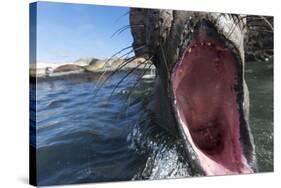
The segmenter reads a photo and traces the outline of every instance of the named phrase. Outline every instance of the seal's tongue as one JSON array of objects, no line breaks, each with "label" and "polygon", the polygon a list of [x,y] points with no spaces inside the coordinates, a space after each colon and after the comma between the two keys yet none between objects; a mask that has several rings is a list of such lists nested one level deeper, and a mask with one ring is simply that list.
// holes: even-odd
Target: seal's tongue
[{"label": "seal's tongue", "polygon": [[189,142],[197,155],[199,163],[207,175],[218,175],[244,173],[251,173],[252,171],[247,164],[246,160],[243,153],[240,141],[240,116],[237,96],[238,78],[237,61],[231,51],[225,45],[212,35],[210,36],[203,30],[199,30],[199,33],[187,48],[181,60],[175,67],[172,77],[172,87],[175,99],[175,109],[181,125]]}]

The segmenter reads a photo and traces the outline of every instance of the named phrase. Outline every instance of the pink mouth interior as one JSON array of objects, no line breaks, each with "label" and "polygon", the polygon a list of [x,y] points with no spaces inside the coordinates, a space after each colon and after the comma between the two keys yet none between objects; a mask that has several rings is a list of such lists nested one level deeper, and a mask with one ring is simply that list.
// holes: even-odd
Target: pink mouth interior
[{"label": "pink mouth interior", "polygon": [[252,172],[247,163],[244,156],[239,139],[240,137],[240,121],[237,100],[237,94],[234,88],[237,84],[237,62],[230,50],[213,38],[209,37],[202,39],[196,39],[189,45],[180,62],[174,70],[172,78],[173,91],[175,98],[175,106],[177,114],[185,133],[195,152],[203,169],[207,175],[220,175],[229,174],[248,173]]}]

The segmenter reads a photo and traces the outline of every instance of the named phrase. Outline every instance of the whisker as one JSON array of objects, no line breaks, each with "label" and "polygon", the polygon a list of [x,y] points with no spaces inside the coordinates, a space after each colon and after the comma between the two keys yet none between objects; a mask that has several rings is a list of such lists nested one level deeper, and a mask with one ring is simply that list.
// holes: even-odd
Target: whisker
[{"label": "whisker", "polygon": [[262,27],[266,27],[265,25],[261,25],[263,24],[258,21],[264,21],[269,28],[270,28],[273,32],[274,28],[272,24],[269,20],[269,19],[264,16],[249,16],[245,17],[247,18],[247,25],[251,26]]},{"label": "whisker", "polygon": [[255,52],[273,52],[273,49],[269,48],[267,49],[263,49],[255,50]]},{"label": "whisker", "polygon": [[262,23],[252,22],[253,23],[249,23],[248,26],[249,27],[255,27],[269,29],[273,31],[273,27],[272,29],[269,25],[266,24],[266,25]]},{"label": "whisker", "polygon": [[273,33],[273,31],[272,30],[260,29],[256,29],[249,27],[248,26],[248,30],[260,32],[264,32]]},{"label": "whisker", "polygon": [[[152,63],[148,66],[147,70],[146,68],[147,64],[144,65],[143,71],[138,78],[132,87],[133,89],[138,85],[145,73],[149,70],[150,70],[150,69],[153,64]],[[123,112],[125,111],[126,113],[130,105],[130,98],[133,93],[133,90],[131,90],[128,95],[127,100],[126,98],[126,103],[124,103],[123,107],[121,109],[122,113]]]},{"label": "whisker", "polygon": [[[242,30],[244,29],[244,23],[242,18],[241,20],[241,16],[237,14],[232,14],[233,18],[235,24],[239,26],[238,27]],[[242,26],[241,28],[241,24],[242,22]]]},{"label": "whisker", "polygon": [[[109,79],[117,72],[125,66],[136,59],[138,58],[136,57],[132,57],[130,58],[123,63],[119,65],[118,66],[115,70],[110,73],[108,77],[104,80],[96,90],[96,93],[94,95],[95,98],[100,90]],[[101,79],[104,74],[104,72],[99,78],[98,82],[98,84],[100,79]]]},{"label": "whisker", "polygon": [[162,57],[167,71],[168,78],[170,81],[170,74],[167,62],[165,54],[161,43],[160,44],[160,48]]},{"label": "whisker", "polygon": [[137,24],[133,25],[130,25],[130,27],[126,28],[123,29],[118,32],[117,35],[119,35],[126,30],[130,28],[140,27],[144,27],[144,25],[142,24]]},{"label": "whisker", "polygon": [[125,25],[127,26],[124,26],[120,28],[112,34],[110,38],[112,38],[114,36],[120,31],[127,28],[130,28],[130,25]]},{"label": "whisker", "polygon": [[218,23],[218,21],[221,16],[224,16],[224,13],[219,14],[216,18],[215,23],[216,26]]},{"label": "whisker", "polygon": [[239,24],[241,20],[239,16],[240,15],[235,14],[231,14],[231,16],[235,24]]},{"label": "whisker", "polygon": [[262,23],[251,22],[253,23],[249,23],[248,26],[249,27],[260,27],[267,28],[270,26],[266,25],[265,25]]},{"label": "whisker", "polygon": [[115,86],[112,91],[109,97],[110,100],[112,96],[115,91],[120,84],[132,73],[136,70],[142,65],[144,64],[152,58],[148,58],[150,59],[144,61],[144,62],[139,63],[137,66],[132,69],[121,79],[119,81]]},{"label": "whisker", "polygon": [[[145,45],[138,47],[121,56],[118,58],[120,59],[126,56],[127,55],[128,55],[134,51],[137,51],[145,47]],[[99,84],[103,76],[106,74],[107,71],[106,68],[100,76],[97,82],[97,84]],[[123,64],[124,63],[126,63],[126,61],[121,64],[117,66],[119,67],[115,68],[118,70],[119,70],[121,65]],[[106,62],[105,63],[103,67],[104,70],[105,67],[105,65],[108,61],[109,63],[109,60],[113,57],[115,56],[113,56]]]},{"label": "whisker", "polygon": [[139,27],[144,27],[144,25],[142,24],[136,24],[134,25],[128,25],[124,26],[113,33],[110,38],[112,38],[116,35],[118,35],[122,33],[124,31],[130,28]]},{"label": "whisker", "polygon": [[[122,49],[114,54],[109,58],[106,60],[102,67],[102,69],[105,69],[106,66],[109,61],[113,59],[112,58],[124,51],[133,47],[134,46],[130,46],[126,47]],[[99,82],[100,77],[98,80]]]},{"label": "whisker", "polygon": [[129,13],[129,11],[127,11],[127,12],[118,17],[115,21],[115,23],[119,21],[122,17],[128,15]]},{"label": "whisker", "polygon": [[[143,72],[141,73],[139,77],[136,81],[132,87],[135,88],[142,78],[147,71],[150,70],[150,69],[153,64],[152,63],[148,66],[147,70],[146,68],[147,64],[145,64],[143,68]],[[132,93],[132,89],[128,96],[130,97]]]},{"label": "whisker", "polygon": [[114,57],[124,51],[133,47],[132,45],[127,47],[126,47],[117,52],[110,57],[104,64],[102,68],[104,68],[107,63]]},{"label": "whisker", "polygon": [[236,24],[237,26],[236,21],[236,16],[233,14],[228,15],[231,17],[234,22],[234,24],[232,24],[228,34],[226,38],[229,38],[231,36],[235,29]]},{"label": "whisker", "polygon": [[231,27],[230,32],[229,32],[227,37],[225,38],[228,38],[228,40],[234,31],[235,29],[235,25],[234,23]]},{"label": "whisker", "polygon": [[[147,64],[146,63],[143,69],[143,71],[139,77],[136,81],[134,85],[133,86],[134,89],[137,85],[137,83],[138,85],[144,75],[149,69],[150,71],[150,69],[153,64],[152,63],[147,67],[149,68],[146,68]],[[130,97],[132,93],[131,91],[128,96]]]}]

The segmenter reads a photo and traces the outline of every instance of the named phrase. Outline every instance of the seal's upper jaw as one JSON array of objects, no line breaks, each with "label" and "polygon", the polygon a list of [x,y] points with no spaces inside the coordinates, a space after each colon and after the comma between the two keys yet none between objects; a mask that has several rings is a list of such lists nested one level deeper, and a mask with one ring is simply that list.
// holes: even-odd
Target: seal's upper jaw
[{"label": "seal's upper jaw", "polygon": [[253,172],[247,163],[240,140],[241,113],[239,104],[241,100],[238,95],[239,91],[243,90],[243,85],[238,77],[241,76],[241,62],[234,54],[232,49],[225,45],[216,32],[208,22],[202,22],[198,27],[191,42],[187,47],[179,63],[176,64],[172,73],[171,81],[174,100],[174,107],[180,126],[185,138],[191,146],[198,159],[199,163],[206,175],[219,175],[245,173]]}]

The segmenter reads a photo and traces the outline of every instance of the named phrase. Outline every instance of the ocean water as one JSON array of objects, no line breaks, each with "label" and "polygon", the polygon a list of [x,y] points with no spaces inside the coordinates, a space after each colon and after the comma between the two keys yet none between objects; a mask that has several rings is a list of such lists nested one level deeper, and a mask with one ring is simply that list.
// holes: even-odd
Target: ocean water
[{"label": "ocean water", "polygon": [[256,150],[259,172],[269,172],[273,171],[273,150],[274,128],[273,117],[274,113],[273,100],[273,63],[266,62],[261,64],[262,63],[252,63],[247,63],[246,70],[246,79],[248,86],[250,94],[250,121],[252,132],[254,136],[256,146]]},{"label": "ocean water", "polygon": [[[183,158],[181,143],[157,126],[152,124],[150,120],[149,100],[153,91],[153,80],[140,80],[141,72],[131,75],[117,87],[116,86],[121,78],[127,74],[124,72],[119,72],[111,79],[96,93],[98,86],[96,81],[106,79],[106,75],[100,79],[98,75],[86,73],[59,78],[39,79],[36,86],[31,82],[31,104],[37,108],[31,108],[31,114],[36,110],[36,122],[31,123],[31,133],[36,132],[37,137],[31,136],[31,140],[34,146],[36,141],[37,157],[37,173],[39,185],[65,184],[146,179],[156,179],[182,177],[190,177],[190,170],[188,164]],[[251,108],[250,121],[256,144],[259,172],[273,171],[273,69],[272,64],[264,63],[247,63],[246,77],[250,92],[251,100]],[[111,93],[116,88],[115,92]]]}]

